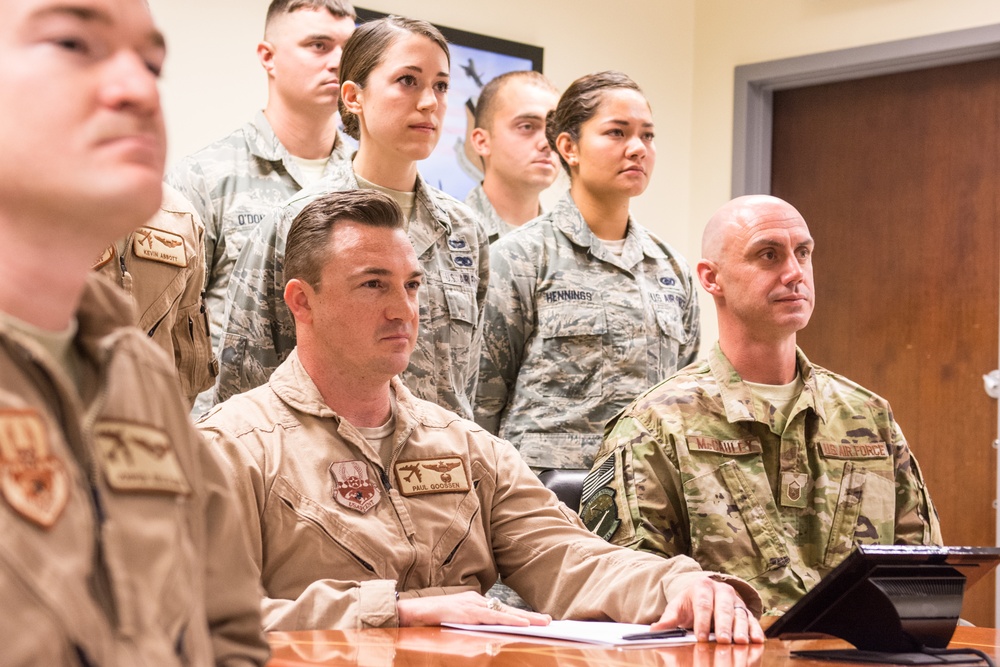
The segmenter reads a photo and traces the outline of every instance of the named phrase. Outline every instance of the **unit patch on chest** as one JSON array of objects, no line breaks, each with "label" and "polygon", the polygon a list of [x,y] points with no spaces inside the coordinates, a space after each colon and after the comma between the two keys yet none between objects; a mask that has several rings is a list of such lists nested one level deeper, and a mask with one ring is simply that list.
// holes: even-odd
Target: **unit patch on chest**
[{"label": "unit patch on chest", "polygon": [[63,462],[52,454],[46,434],[45,424],[39,414],[30,410],[1,410],[0,415],[0,489],[7,503],[21,516],[44,528],[49,528],[53,526],[67,504],[69,492],[69,476]]},{"label": "unit patch on chest", "polygon": [[362,513],[366,512],[377,504],[381,497],[381,492],[369,479],[367,463],[357,460],[333,462],[329,468],[335,482],[334,499],[343,506]]},{"label": "unit patch on chest", "polygon": [[187,267],[188,263],[182,237],[177,234],[149,227],[139,227],[133,234],[133,251],[136,256],[145,259],[177,266],[182,268]]},{"label": "unit patch on chest", "polygon": [[444,457],[432,459],[398,462],[394,466],[397,484],[401,494],[405,496],[412,496],[426,494],[456,492],[467,492],[471,489],[463,460],[459,457]]},{"label": "unit patch on chest", "polygon": [[109,245],[93,264],[92,269],[96,270],[101,268],[107,264],[116,256],[117,252],[114,245]]},{"label": "unit patch on chest", "polygon": [[183,472],[169,436],[166,432],[154,427],[122,421],[106,420],[97,423],[94,432],[95,441],[108,486],[119,492],[159,492],[177,494],[189,494],[191,489]]}]

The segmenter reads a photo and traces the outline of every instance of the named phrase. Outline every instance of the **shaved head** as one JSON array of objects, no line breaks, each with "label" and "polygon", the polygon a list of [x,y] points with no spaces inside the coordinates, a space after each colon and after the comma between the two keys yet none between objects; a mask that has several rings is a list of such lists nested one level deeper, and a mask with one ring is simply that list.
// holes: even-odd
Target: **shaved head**
[{"label": "shaved head", "polygon": [[708,222],[703,233],[702,244],[702,257],[716,263],[721,263],[726,254],[727,249],[735,239],[744,235],[762,222],[783,220],[805,222],[802,216],[793,206],[781,199],[767,195],[749,195],[736,198],[725,204],[715,212]]}]

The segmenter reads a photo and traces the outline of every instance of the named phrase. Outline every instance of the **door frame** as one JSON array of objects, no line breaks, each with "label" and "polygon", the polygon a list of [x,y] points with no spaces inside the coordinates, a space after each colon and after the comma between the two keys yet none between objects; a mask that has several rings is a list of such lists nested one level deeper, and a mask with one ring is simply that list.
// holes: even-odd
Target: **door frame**
[{"label": "door frame", "polygon": [[[985,26],[870,45],[738,66],[735,69],[733,147],[731,197],[749,194],[771,194],[773,95],[776,91],[982,60],[1000,56],[1000,23]],[[1000,627],[1000,574],[994,590],[995,608],[994,627]],[[1000,512],[998,500],[994,498],[996,541],[1000,547]],[[997,489],[1000,494],[1000,459],[997,461]],[[992,445],[997,448],[998,439]]]}]

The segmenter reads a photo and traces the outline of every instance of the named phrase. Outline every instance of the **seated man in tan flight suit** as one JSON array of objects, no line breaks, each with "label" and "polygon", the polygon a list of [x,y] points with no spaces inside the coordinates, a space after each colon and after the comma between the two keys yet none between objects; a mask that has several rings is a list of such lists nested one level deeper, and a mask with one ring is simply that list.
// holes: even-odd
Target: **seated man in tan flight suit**
[{"label": "seated man in tan flight suit", "polygon": [[[418,330],[418,293],[423,277],[396,202],[376,190],[360,190],[328,194],[310,203],[293,221],[287,238],[284,297],[295,319],[297,347],[264,385],[234,397],[209,412],[199,424],[226,461],[250,528],[253,553],[265,591],[264,624],[266,630],[434,625],[444,622],[546,624],[550,617],[692,626],[698,638],[705,640],[713,623],[719,642],[763,642],[759,624],[746,607],[759,611],[759,598],[742,579],[702,571],[689,557],[666,559],[610,545],[593,534],[540,483],[510,444],[440,406],[415,398],[395,376],[407,367]],[[541,614],[511,608],[480,594],[495,583],[499,574]]]},{"label": "seated man in tan flight suit", "polygon": [[123,288],[132,298],[136,306],[139,327],[170,356],[176,367],[182,395],[191,407],[199,393],[211,387],[218,372],[218,363],[212,351],[208,316],[204,305],[205,263],[203,248],[204,227],[192,205],[173,187],[163,184],[164,198],[159,211],[142,227],[105,249],[94,268]]}]

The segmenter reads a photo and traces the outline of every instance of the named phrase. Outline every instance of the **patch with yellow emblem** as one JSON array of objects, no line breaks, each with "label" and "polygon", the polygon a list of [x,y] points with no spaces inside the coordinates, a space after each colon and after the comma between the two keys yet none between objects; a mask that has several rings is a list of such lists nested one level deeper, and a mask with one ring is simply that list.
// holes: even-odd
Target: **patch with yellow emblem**
[{"label": "patch with yellow emblem", "polygon": [[444,457],[440,458],[397,462],[394,466],[398,489],[403,496],[412,496],[426,494],[458,492],[466,492],[471,489],[463,460],[459,457]]},{"label": "patch with yellow emblem", "polygon": [[0,410],[0,487],[5,500],[18,514],[44,528],[52,528],[67,504],[69,493],[69,475],[63,462],[51,452],[43,419],[37,412],[30,410]]}]

